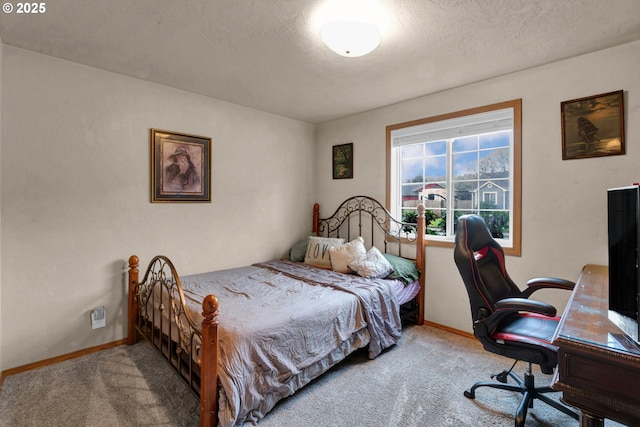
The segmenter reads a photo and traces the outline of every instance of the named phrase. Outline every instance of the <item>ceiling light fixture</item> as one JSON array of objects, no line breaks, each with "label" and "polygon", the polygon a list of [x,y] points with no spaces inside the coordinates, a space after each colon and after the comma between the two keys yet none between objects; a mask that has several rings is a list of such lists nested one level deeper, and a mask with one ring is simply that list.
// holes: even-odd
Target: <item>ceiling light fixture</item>
[{"label": "ceiling light fixture", "polygon": [[346,57],[357,57],[365,55],[377,48],[381,39],[379,30],[375,24],[365,22],[349,21],[335,21],[325,23],[320,30],[320,34],[323,41],[330,49],[339,54]]},{"label": "ceiling light fixture", "polygon": [[365,55],[377,48],[381,40],[380,30],[377,24],[373,6],[375,2],[359,0],[341,0],[325,4],[324,16],[319,27],[320,35],[323,41],[331,50],[345,57],[357,57]]}]

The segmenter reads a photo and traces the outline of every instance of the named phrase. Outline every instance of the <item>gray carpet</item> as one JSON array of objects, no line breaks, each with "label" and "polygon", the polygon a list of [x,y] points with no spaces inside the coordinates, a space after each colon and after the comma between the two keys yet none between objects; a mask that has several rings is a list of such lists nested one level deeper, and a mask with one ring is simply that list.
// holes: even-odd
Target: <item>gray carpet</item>
[{"label": "gray carpet", "polygon": [[[520,394],[484,388],[478,389],[475,400],[466,399],[462,392],[478,380],[489,379],[489,374],[501,371],[509,365],[510,360],[489,354],[474,340],[429,327],[412,326],[405,328],[401,342],[372,361],[362,353],[357,353],[294,395],[283,401],[259,423],[259,427],[372,426],[513,426],[513,414],[519,402]],[[198,426],[198,401],[147,343],[140,343],[132,347],[122,346],[35,370],[7,377],[0,393],[0,426]],[[527,417],[527,426],[577,426],[579,422],[537,401]],[[551,380],[536,369],[535,374],[541,384]],[[519,373],[524,369],[523,363],[515,367]],[[607,421],[607,427],[618,424]]]}]

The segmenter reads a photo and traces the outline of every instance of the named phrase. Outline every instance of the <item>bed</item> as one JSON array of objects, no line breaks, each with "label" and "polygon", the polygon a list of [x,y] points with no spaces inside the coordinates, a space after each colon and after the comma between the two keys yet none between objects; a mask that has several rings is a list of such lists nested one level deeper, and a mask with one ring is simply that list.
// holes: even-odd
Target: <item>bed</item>
[{"label": "bed", "polygon": [[420,274],[424,265],[424,207],[418,205],[418,224],[404,223],[393,218],[379,202],[367,196],[356,196],[345,200],[329,217],[321,218],[318,204],[314,205],[312,232],[293,246],[286,259],[266,261],[243,267],[180,277],[171,261],[165,256],[154,256],[140,281],[138,256],[129,257],[128,345],[135,344],[140,337],[150,342],[200,398],[200,426],[231,426],[258,422],[280,400],[292,394],[358,349],[364,349],[371,359],[396,343],[400,336],[403,322],[423,323],[424,275]]}]

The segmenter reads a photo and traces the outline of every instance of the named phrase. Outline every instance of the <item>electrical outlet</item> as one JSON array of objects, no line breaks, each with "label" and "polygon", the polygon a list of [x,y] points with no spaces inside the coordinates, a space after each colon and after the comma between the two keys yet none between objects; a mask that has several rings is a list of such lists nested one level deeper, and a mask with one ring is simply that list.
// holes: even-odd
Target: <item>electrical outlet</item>
[{"label": "electrical outlet", "polygon": [[92,329],[96,329],[101,328],[106,326],[106,309],[103,305],[95,308],[91,311],[91,323]]}]

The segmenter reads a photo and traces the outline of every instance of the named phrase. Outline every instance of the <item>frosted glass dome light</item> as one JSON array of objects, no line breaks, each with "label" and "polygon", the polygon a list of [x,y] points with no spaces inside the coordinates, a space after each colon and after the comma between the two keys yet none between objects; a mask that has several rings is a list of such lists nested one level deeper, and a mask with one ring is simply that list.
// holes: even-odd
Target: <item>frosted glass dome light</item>
[{"label": "frosted glass dome light", "polygon": [[374,24],[365,22],[351,21],[332,21],[322,25],[320,29],[320,35],[323,41],[330,49],[339,54],[346,57],[357,57],[365,55],[377,48],[380,43],[381,38],[379,28]]}]

